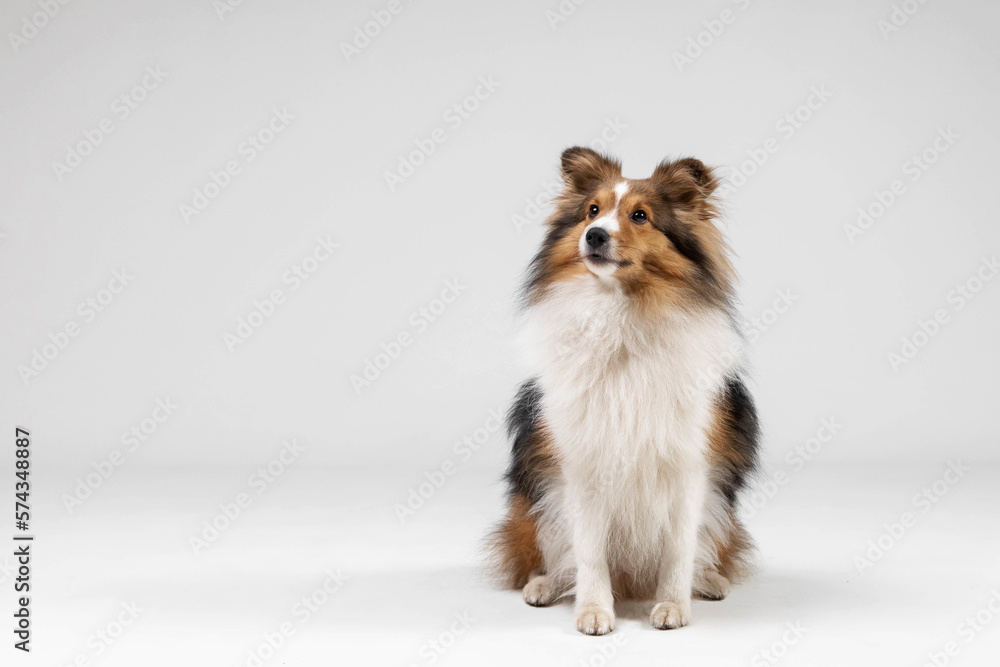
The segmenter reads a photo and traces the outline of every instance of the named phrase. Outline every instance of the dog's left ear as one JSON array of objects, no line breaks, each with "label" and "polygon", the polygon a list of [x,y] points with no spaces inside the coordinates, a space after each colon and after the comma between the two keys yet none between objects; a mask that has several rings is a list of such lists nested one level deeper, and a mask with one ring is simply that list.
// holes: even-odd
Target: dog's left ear
[{"label": "dog's left ear", "polygon": [[686,203],[695,198],[708,198],[713,194],[719,185],[719,181],[712,169],[696,158],[685,158],[675,161],[664,160],[656,168],[651,179],[664,189],[668,197],[682,203]]},{"label": "dog's left ear", "polygon": [[565,150],[561,157],[561,167],[562,175],[568,189],[577,193],[587,193],[602,181],[621,177],[621,165],[618,161],[603,155],[589,148],[576,146]]}]

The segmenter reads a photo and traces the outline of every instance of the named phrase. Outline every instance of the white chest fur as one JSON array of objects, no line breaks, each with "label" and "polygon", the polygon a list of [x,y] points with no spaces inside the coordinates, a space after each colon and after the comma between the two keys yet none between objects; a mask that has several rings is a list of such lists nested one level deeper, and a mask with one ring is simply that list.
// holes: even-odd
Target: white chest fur
[{"label": "white chest fur", "polygon": [[724,378],[737,363],[734,352],[739,349],[739,339],[725,314],[717,312],[687,313],[676,312],[655,317],[643,315],[614,282],[588,277],[556,286],[545,301],[531,308],[528,339],[544,395],[543,412],[563,464],[584,474],[597,474],[606,481],[623,482],[647,476],[664,467],[686,467],[689,461],[703,458],[711,402]]}]

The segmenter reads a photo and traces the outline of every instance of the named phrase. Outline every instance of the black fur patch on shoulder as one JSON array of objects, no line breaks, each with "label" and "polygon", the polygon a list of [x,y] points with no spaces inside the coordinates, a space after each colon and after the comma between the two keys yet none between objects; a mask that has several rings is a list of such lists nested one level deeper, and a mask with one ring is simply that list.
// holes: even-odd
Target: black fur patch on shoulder
[{"label": "black fur patch on shoulder", "polygon": [[537,455],[538,433],[540,425],[542,393],[537,378],[532,378],[521,385],[507,415],[507,432],[512,444],[511,461],[505,477],[508,482],[510,494],[520,494],[535,502],[541,497],[542,491],[539,476],[534,472],[533,460]]},{"label": "black fur patch on shoulder", "polygon": [[728,458],[723,477],[719,482],[720,489],[730,507],[735,508],[739,492],[746,487],[749,480],[756,471],[759,463],[760,433],[760,426],[754,400],[739,376],[729,376],[726,381],[720,397],[720,403],[730,440],[731,454]]}]

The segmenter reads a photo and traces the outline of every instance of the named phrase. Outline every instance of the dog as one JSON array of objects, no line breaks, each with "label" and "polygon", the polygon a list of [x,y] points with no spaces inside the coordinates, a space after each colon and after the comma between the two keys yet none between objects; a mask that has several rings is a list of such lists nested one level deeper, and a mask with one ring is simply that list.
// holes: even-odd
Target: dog
[{"label": "dog", "polygon": [[523,296],[529,355],[537,374],[521,386],[507,416],[507,430],[512,443],[507,514],[489,537],[494,570],[509,587],[522,589],[527,604],[544,607],[573,592],[577,630],[589,635],[605,635],[615,627],[614,599],[654,600],[649,622],[657,629],[675,629],[690,623],[692,596],[719,601],[752,569],[753,541],[738,517],[739,497],[757,468],[760,430],[755,404],[744,380],[743,337],[735,311],[734,274],[730,253],[718,225],[717,178],[712,169],[695,158],[662,161],[647,180],[623,179],[620,162],[588,148],[572,147],[561,155],[562,188],[540,249],[529,266]]}]

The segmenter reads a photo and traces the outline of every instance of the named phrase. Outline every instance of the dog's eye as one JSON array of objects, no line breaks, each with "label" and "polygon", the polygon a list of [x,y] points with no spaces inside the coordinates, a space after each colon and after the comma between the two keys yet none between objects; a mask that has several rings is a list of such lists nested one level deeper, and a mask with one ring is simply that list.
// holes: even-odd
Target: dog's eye
[{"label": "dog's eye", "polygon": [[599,207],[596,205],[591,205],[589,208],[588,214],[590,218],[596,217],[599,212]]},{"label": "dog's eye", "polygon": [[631,219],[634,222],[638,224],[644,224],[648,218],[644,210],[637,210],[632,214]]}]

